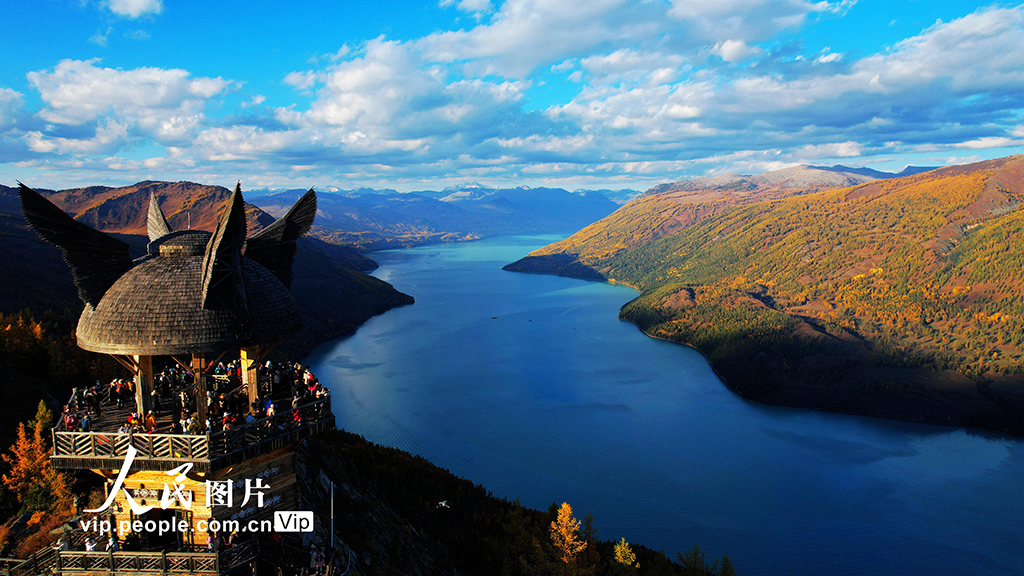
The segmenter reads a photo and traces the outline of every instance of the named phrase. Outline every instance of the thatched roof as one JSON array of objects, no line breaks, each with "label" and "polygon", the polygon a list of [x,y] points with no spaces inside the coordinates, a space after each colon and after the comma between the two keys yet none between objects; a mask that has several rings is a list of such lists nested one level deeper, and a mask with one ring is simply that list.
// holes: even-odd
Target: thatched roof
[{"label": "thatched roof", "polygon": [[[164,355],[211,353],[278,340],[302,328],[298,308],[288,288],[296,239],[310,229],[315,212],[316,198],[311,190],[280,220],[247,240],[242,198],[237,187],[213,234],[203,231],[170,231],[154,198],[149,209],[150,238],[149,254],[125,267],[118,247],[105,239],[106,235],[73,220],[41,196],[23,186],[22,203],[26,218],[44,239],[61,247],[71,267],[86,305],[78,324],[78,345],[87,350],[111,354]],[[118,251],[116,260],[108,255]]]}]

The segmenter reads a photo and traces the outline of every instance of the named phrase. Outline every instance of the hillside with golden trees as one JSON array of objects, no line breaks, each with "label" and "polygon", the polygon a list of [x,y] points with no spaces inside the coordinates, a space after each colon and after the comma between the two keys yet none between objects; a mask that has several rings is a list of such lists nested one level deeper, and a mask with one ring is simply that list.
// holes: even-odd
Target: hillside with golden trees
[{"label": "hillside with golden trees", "polygon": [[629,284],[643,293],[620,312],[652,336],[690,344],[702,351],[729,386],[746,397],[769,403],[873,415],[904,420],[971,426],[1024,434],[1024,248],[1019,241],[1024,231],[1024,156],[1015,156],[837,189],[750,201],[718,197],[689,202],[664,192],[651,192],[567,239],[534,252],[508,269],[543,272],[586,271],[578,276],[599,277]]}]

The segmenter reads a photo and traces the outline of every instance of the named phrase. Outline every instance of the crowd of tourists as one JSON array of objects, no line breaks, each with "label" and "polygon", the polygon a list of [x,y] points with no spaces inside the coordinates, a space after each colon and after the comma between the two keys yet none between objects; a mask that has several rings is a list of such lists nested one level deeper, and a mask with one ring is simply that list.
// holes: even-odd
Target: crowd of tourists
[{"label": "crowd of tourists", "polygon": [[[309,402],[328,397],[330,393],[308,368],[298,363],[268,361],[258,366],[258,397],[250,404],[248,392],[242,384],[240,358],[227,363],[221,362],[207,366],[206,418],[201,419],[197,409],[197,390],[192,373],[179,366],[170,366],[154,375],[154,386],[149,396],[149,409],[145,415],[132,411],[116,430],[121,433],[160,433],[197,434],[214,433],[254,423],[261,419],[291,410]],[[99,382],[85,389],[75,389],[61,416],[60,430],[91,432],[105,407],[136,406],[136,384],[133,380],[115,379],[105,386]],[[301,424],[301,410],[292,412],[293,424]],[[169,419],[163,417],[165,411],[170,415]]]}]

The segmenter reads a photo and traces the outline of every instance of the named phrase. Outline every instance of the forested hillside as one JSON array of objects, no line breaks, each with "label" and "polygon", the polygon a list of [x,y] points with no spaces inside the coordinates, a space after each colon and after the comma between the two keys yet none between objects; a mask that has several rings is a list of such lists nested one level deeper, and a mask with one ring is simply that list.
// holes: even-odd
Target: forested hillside
[{"label": "forested hillside", "polygon": [[722,198],[684,202],[665,193],[651,193],[568,239],[538,251],[509,268],[526,271],[578,270],[638,287],[643,294],[623,308],[621,315],[654,336],[691,344],[705,353],[730,386],[746,396],[766,402],[869,414],[901,419],[976,426],[1024,434],[1024,248],[1017,240],[1024,231],[1024,157],[1017,156],[826,191],[751,202]]}]

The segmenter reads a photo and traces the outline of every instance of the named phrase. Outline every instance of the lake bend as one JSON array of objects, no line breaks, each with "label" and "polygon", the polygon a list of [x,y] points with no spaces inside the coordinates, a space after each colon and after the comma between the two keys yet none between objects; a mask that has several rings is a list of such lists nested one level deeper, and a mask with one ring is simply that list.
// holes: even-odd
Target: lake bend
[{"label": "lake bend", "polygon": [[786,574],[860,575],[873,574],[963,575],[978,574],[1024,574],[1024,441],[990,433],[762,405],[747,401],[727,389],[696,350],[651,338],[617,317],[618,308],[638,294],[627,286],[502,271],[501,267],[563,236],[522,236],[373,253],[380,266],[373,274],[416,298],[416,303],[372,318],[349,337],[322,345],[305,360],[320,379],[334,388],[333,407],[338,426],[375,442],[415,453],[502,496],[545,511],[552,502],[570,502],[578,518],[591,511],[601,539],[637,542],[673,555],[698,543],[711,559],[728,555],[742,576]]}]

